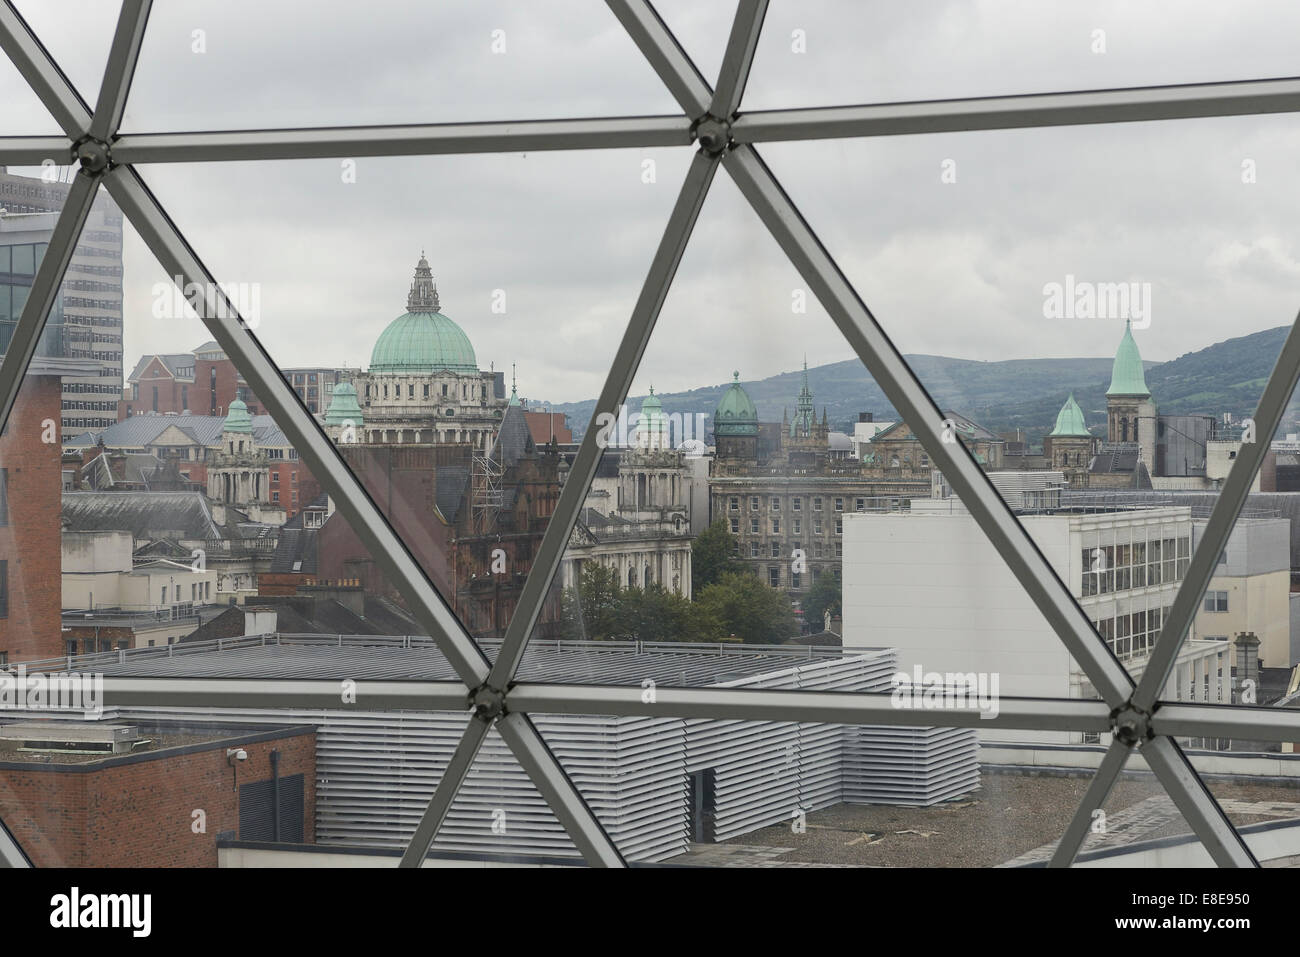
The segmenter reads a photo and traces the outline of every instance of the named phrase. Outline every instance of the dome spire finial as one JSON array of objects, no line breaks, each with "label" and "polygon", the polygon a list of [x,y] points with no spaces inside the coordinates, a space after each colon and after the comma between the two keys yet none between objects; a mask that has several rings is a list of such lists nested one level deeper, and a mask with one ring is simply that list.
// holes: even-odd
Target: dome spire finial
[{"label": "dome spire finial", "polygon": [[407,311],[412,313],[419,312],[440,312],[440,304],[436,286],[433,281],[431,269],[423,251],[415,269],[414,277],[408,297]]},{"label": "dome spire finial", "polygon": [[512,362],[512,385],[511,394],[508,405],[513,406],[518,406],[521,404],[517,394],[517,379],[516,364]]}]

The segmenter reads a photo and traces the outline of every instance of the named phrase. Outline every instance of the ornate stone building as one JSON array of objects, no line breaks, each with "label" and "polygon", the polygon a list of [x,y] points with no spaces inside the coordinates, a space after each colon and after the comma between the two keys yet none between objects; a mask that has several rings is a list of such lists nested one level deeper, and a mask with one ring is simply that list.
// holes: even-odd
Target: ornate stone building
[{"label": "ornate stone building", "polygon": [[739,381],[738,371],[714,413],[715,456],[709,477],[710,517],[724,520],[737,541],[739,555],[766,584],[800,594],[822,573],[837,569],[841,563],[844,513],[898,505],[904,499],[930,496],[930,468],[875,466],[835,454],[830,445],[826,411],[817,420],[806,365],[793,419],[786,416],[778,429],[759,422],[756,406]]},{"label": "ornate stone building", "polygon": [[1053,430],[1044,439],[1044,468],[1063,472],[1069,485],[1073,488],[1083,488],[1089,485],[1089,469],[1100,442],[1088,429],[1083,411],[1071,393],[1059,413]]},{"label": "ornate stone building", "polygon": [[621,587],[642,587],[657,584],[684,597],[691,598],[691,535],[685,483],[685,453],[672,448],[668,420],[653,389],[642,405],[633,448],[605,451],[604,461],[611,463],[594,481],[563,558],[560,579],[563,588],[576,587],[584,562],[597,561],[616,570]]},{"label": "ornate stone building", "polygon": [[206,472],[208,496],[214,504],[234,507],[245,513],[255,522],[282,526],[287,516],[283,505],[272,502],[271,481],[271,460],[265,451],[259,448],[254,433],[252,419],[244,403],[237,399],[231,403],[228,414],[223,424],[219,449],[208,451]]},{"label": "ornate stone building", "polygon": [[495,395],[496,374],[479,370],[471,341],[457,324],[440,312],[440,299],[427,259],[421,255],[408,296],[406,312],[391,322],[375,342],[368,371],[356,377],[355,386],[365,418],[363,441],[368,444],[431,444],[466,443],[480,451],[487,451],[501,423],[507,401]]}]

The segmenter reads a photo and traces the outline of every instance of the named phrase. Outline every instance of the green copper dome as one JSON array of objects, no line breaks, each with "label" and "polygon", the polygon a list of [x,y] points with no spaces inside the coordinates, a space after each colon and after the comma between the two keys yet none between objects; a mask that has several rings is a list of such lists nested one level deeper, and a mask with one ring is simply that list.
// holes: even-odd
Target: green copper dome
[{"label": "green copper dome", "polygon": [[639,431],[656,434],[665,434],[669,432],[669,422],[663,411],[661,400],[655,395],[651,386],[647,397],[642,403],[637,427]]},{"label": "green copper dome", "polygon": [[734,381],[722,398],[714,413],[714,435],[732,436],[756,435],[758,431],[758,416],[756,407],[745,390],[739,383],[739,371],[733,373]]},{"label": "green copper dome", "polygon": [[339,382],[334,386],[330,404],[325,414],[324,418],[326,425],[339,426],[349,423],[358,427],[364,424],[363,413],[358,400],[358,395],[354,386],[348,382]]},{"label": "green copper dome", "polygon": [[1143,364],[1135,341],[1131,333],[1130,322],[1126,321],[1125,332],[1117,350],[1113,366],[1112,382],[1107,392],[1107,396],[1149,396],[1150,394],[1145,382]]},{"label": "green copper dome", "polygon": [[422,254],[415,271],[415,278],[408,297],[407,312],[393,321],[378,338],[372,352],[369,372],[373,374],[399,374],[447,371],[470,374],[479,372],[473,347],[463,330],[452,320],[439,312],[439,300],[427,260]]},{"label": "green copper dome", "polygon": [[252,435],[252,420],[245,403],[241,400],[235,399],[229,406],[228,413],[223,426],[223,431],[247,434]]},{"label": "green copper dome", "polygon": [[1091,434],[1087,428],[1083,412],[1071,392],[1069,397],[1058,414],[1055,427],[1049,435],[1053,437],[1090,437]]}]

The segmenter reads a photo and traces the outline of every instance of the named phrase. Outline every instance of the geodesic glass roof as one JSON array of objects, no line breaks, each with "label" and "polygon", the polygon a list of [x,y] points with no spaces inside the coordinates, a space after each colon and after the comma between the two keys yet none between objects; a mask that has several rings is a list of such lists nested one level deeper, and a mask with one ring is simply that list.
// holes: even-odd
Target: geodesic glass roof
[{"label": "geodesic glass roof", "polygon": [[[916,350],[905,358],[895,340],[909,333],[890,270],[925,252],[915,234],[897,247],[864,253],[854,244],[874,229],[870,216],[854,215],[853,232],[826,225],[792,197],[807,196],[819,213],[856,190],[859,214],[878,205],[883,220],[893,214],[887,201],[892,184],[871,182],[875,172],[925,165],[926,189],[958,189],[998,163],[984,151],[991,137],[1012,137],[1012,153],[1035,137],[1057,136],[1050,149],[1078,150],[1080,129],[1135,125],[1134,155],[1161,130],[1300,110],[1300,80],[1163,75],[1140,62],[1100,75],[1095,88],[1051,93],[1051,65],[1027,61],[1025,75],[984,96],[958,98],[937,79],[881,76],[878,86],[862,86],[860,71],[836,83],[852,51],[819,14],[800,15],[765,0],[740,0],[731,21],[720,25],[677,12],[694,49],[644,0],[614,0],[586,49],[612,57],[628,77],[625,99],[603,92],[599,72],[583,79],[579,68],[550,101],[532,90],[548,56],[515,32],[475,12],[465,34],[517,58],[509,71],[457,63],[468,54],[431,58],[425,73],[387,77],[387,99],[359,98],[340,78],[309,70],[310,44],[296,52],[297,73],[273,55],[260,56],[264,97],[241,87],[248,103],[218,102],[229,38],[214,10],[154,8],[147,0],[123,0],[115,25],[85,12],[94,43],[37,11],[0,4],[0,45],[29,90],[0,116],[0,162],[12,167],[76,168],[0,364],[3,418],[8,421],[96,199],[105,190],[168,281],[209,291],[190,303],[412,616],[435,642],[455,680],[359,678],[353,688],[370,709],[453,711],[464,717],[459,741],[405,845],[403,866],[417,866],[427,855],[489,735],[500,736],[579,852],[593,866],[622,866],[628,858],[567,767],[562,748],[548,746],[536,719],[559,714],[869,726],[1046,730],[1109,736],[1092,780],[1051,853],[1052,866],[1069,866],[1132,756],[1139,754],[1215,863],[1257,866],[1257,855],[1211,792],[1176,738],[1293,742],[1300,713],[1247,700],[1228,705],[1198,694],[1171,701],[1165,691],[1192,644],[1193,622],[1219,592],[1209,588],[1270,453],[1269,439],[1285,426],[1300,367],[1300,340],[1293,328],[1282,335],[1266,375],[1258,377],[1215,495],[1200,511],[1192,549],[1084,543],[1103,565],[1083,570],[1049,559],[1006,491],[991,480],[988,450],[955,437],[950,383],[926,364],[936,350]],[[729,284],[723,268],[700,258],[725,245],[758,263],[777,260],[905,423],[927,467],[943,478],[987,546],[1058,641],[1061,662],[1075,662],[1080,679],[1059,693],[1004,698],[996,718],[962,707],[943,711],[899,704],[886,693],[730,686],[616,685],[529,675],[524,657],[553,592],[603,455],[600,429],[587,429],[569,460],[567,474],[524,572],[516,602],[490,645],[443,590],[438,570],[344,455],[284,370],[294,365],[273,330],[245,317],[205,255],[237,262],[241,231],[252,239],[264,223],[255,210],[218,227],[205,223],[195,180],[175,180],[175,170],[190,163],[223,200],[283,193],[281,176],[310,183],[330,160],[330,189],[350,172],[384,181],[409,202],[411,183],[437,183],[384,162],[471,154],[485,176],[501,177],[479,200],[485,222],[556,188],[567,176],[560,161],[590,151],[630,151],[631,170],[661,191],[672,173],[675,192],[655,212],[655,233],[603,232],[586,244],[581,233],[602,217],[565,221],[565,202],[539,209],[532,230],[542,260],[531,303],[559,301],[566,293],[548,284],[558,252],[579,259],[611,249],[615,272],[623,256],[647,251],[639,289],[628,301],[607,295],[584,319],[591,329],[617,329],[605,339],[530,320],[506,333],[527,356],[560,339],[573,371],[601,382],[592,411],[616,413],[656,351],[715,351],[654,338],[662,313],[685,315],[681,329],[726,323],[731,302],[755,312],[749,291],[762,281],[762,267]],[[152,707],[339,707],[336,683],[288,676],[227,676],[218,685],[156,675],[104,681],[108,703],[148,702]],[[1123,611],[1122,633],[1098,628],[1075,587],[1139,566],[1175,585],[1158,619],[1141,612],[1145,645],[1137,668],[1132,646],[1139,612]],[[979,300],[1002,277],[964,275],[976,244],[928,223],[936,261],[953,275],[955,301],[936,300],[936,337],[967,342],[964,308],[980,315]],[[1138,448],[1156,424],[1156,410],[1081,409],[1099,441]],[[1284,242],[1230,243],[1205,254],[1215,268],[1257,270],[1294,267]],[[1028,167],[989,188],[997,204],[980,214],[994,218],[1017,205],[1016,189],[1051,193],[1053,173]],[[296,232],[301,261],[326,256],[348,230],[363,231],[349,209],[339,213],[333,230]],[[762,337],[792,370],[810,334],[801,311],[783,314],[781,337]],[[433,222],[424,225],[448,244],[506,260],[517,251],[498,248],[508,227],[451,238]],[[782,515],[827,535],[841,534],[820,497]],[[714,192],[749,208],[748,217],[710,225],[705,202]],[[1218,157],[1237,189],[1251,190],[1255,159],[1235,153]],[[1106,54],[1106,34],[1074,23],[1084,58]],[[1122,231],[1074,238],[1085,245],[1134,253]],[[295,331],[296,343],[347,335],[349,322]],[[819,42],[834,54],[819,62],[827,72],[790,65]],[[1168,197],[1153,182],[1139,216],[1157,220]],[[1213,463],[1193,463],[1177,476],[1171,452],[1162,460],[1166,475],[1205,479]],[[466,75],[480,79],[467,115],[455,114]],[[298,282],[286,299],[306,301],[331,281]],[[354,41],[386,62],[401,61],[370,34]],[[275,50],[275,18],[285,14],[241,12],[267,18],[267,37],[256,42]],[[870,309],[874,288],[891,304],[888,323]],[[291,202],[266,213],[291,224],[302,211]],[[1100,333],[1098,354],[1113,354],[1117,324]],[[447,212],[456,199],[453,187],[432,204],[431,217]],[[715,381],[729,385],[733,366],[748,368],[724,355]],[[342,258],[375,270],[363,243]],[[689,303],[672,302],[676,276],[689,280]],[[1244,150],[1267,151],[1258,130],[1246,129]],[[475,330],[511,313],[483,307]],[[527,27],[546,35],[545,11],[531,12]],[[11,865],[26,858],[11,840],[0,854]],[[330,204],[332,194],[314,184],[310,204]],[[1192,667],[1195,686],[1225,677]],[[1142,488],[1095,483],[1098,496]],[[583,188],[598,190],[598,175],[573,172]],[[1068,372],[1104,384],[1105,368]],[[1125,373],[1142,378],[1142,361],[1130,355]],[[968,570],[935,568],[928,574],[966,576]],[[1158,237],[1176,249],[1177,228]],[[901,160],[889,148],[921,151]],[[259,194],[257,175],[276,183]],[[727,334],[737,344],[746,320]]]}]

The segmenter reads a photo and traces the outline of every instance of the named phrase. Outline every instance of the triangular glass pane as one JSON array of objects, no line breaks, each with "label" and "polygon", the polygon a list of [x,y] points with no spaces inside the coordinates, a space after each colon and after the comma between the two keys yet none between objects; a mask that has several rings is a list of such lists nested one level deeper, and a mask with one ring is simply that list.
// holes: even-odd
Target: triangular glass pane
[{"label": "triangular glass pane", "polygon": [[[1289,217],[1273,209],[1281,187],[1258,178],[1257,171],[1284,161],[1283,130],[1268,118],[1233,119],[770,146],[763,154],[937,403],[982,426],[990,439],[985,471],[1041,547],[1054,549],[1056,571],[1132,675],[1140,675],[1190,563],[1192,553],[1281,348],[1295,305],[1287,270],[1277,253],[1292,241]],[[1135,188],[1124,166],[1094,159],[1135,150],[1168,159],[1172,172],[1156,193]],[[1228,672],[1223,645],[1183,649],[1202,680]],[[1052,153],[1052,176],[1025,175],[1027,158]],[[1196,224],[1174,225],[1194,193]],[[1249,156],[1222,146],[1226,138],[1253,143]],[[1057,526],[1069,548],[1045,545]],[[1176,157],[1206,157],[1192,169]]]},{"label": "triangular glass pane", "polygon": [[[1211,575],[1162,694],[1164,700],[1232,705],[1265,719],[1273,708],[1289,707],[1300,687],[1295,671],[1300,663],[1292,622],[1298,606],[1294,599],[1296,551],[1300,538],[1295,505],[1300,399],[1294,392],[1285,402],[1279,426],[1271,435],[1256,421],[1263,413],[1257,412],[1226,436],[1219,453],[1225,470],[1248,467],[1244,453],[1264,442],[1263,457],[1241,510],[1213,564]],[[1251,733],[1249,727],[1232,727],[1186,741],[1187,745],[1230,757],[1251,754],[1285,755],[1294,750],[1294,743]],[[1196,527],[1196,548],[1207,548],[1207,520]],[[1199,505],[1206,516],[1217,502],[1217,495],[1203,494]],[[1279,346],[1289,329],[1282,327],[1267,334]],[[1257,395],[1264,389],[1261,381],[1252,391]]]},{"label": "triangular glass pane", "polygon": [[[0,658],[11,662],[56,657],[67,649],[60,625],[60,592],[50,585],[60,577],[60,497],[69,479],[59,451],[91,415],[104,424],[112,421],[120,393],[122,216],[105,192],[100,192],[89,214],[33,358],[23,378],[16,405],[5,427],[5,444],[0,450],[1,479],[0,508],[8,534],[0,550],[6,569],[0,589],[12,611],[0,625]],[[0,177],[0,190],[23,199],[29,210],[0,218],[0,354],[8,349],[69,192],[70,170],[51,167],[44,169],[16,169]]]},{"label": "triangular glass pane", "polygon": [[[558,403],[597,392],[633,305],[688,156],[674,151],[363,159],[343,182],[336,161],[147,168],[143,173],[212,271],[244,296],[257,336],[472,636],[487,640],[502,638],[560,492],[561,446],[571,441]],[[323,580],[354,580],[367,595],[405,607],[405,600],[359,540],[349,533],[325,537],[316,574]],[[539,620],[552,628],[559,608],[548,607]],[[306,227],[316,234],[308,250],[297,243]],[[281,487],[282,500],[292,505],[293,490]]]},{"label": "triangular glass pane", "polygon": [[463,122],[679,112],[668,93],[617,21],[605,7],[573,2],[536,8],[501,2],[458,2],[426,5],[387,0],[371,5],[362,18],[321,17],[315,4],[300,0],[268,7],[253,0],[215,3],[188,0],[154,7],[122,129],[150,131]]},{"label": "triangular glass pane", "polygon": [[36,36],[85,102],[93,109],[97,99],[120,10],[120,1],[80,0],[18,0],[15,5]]},{"label": "triangular glass pane", "polygon": [[803,4],[779,0],[770,5],[745,102],[747,109],[773,109],[1108,89],[1136,86],[1216,82],[1291,76],[1295,70],[1284,38],[1296,25],[1297,10],[1280,0],[1257,0],[1231,8],[1178,9],[1180,32],[1174,38],[1164,8],[1055,0],[1028,8],[1008,0],[973,5],[929,6]]}]

